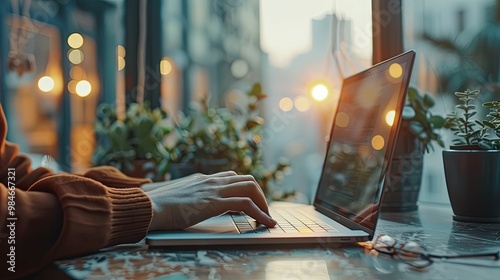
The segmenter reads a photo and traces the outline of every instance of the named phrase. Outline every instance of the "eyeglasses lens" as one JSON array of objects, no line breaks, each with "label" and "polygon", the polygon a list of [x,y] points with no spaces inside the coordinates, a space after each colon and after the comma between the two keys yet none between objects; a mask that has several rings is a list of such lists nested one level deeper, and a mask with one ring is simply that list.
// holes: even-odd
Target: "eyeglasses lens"
[{"label": "eyeglasses lens", "polygon": [[394,247],[396,243],[396,240],[393,238],[389,236],[385,235],[380,235],[376,240],[374,244],[374,249],[380,252],[385,253],[393,253],[394,251]]},{"label": "eyeglasses lens", "polygon": [[399,248],[398,252],[398,256],[403,260],[412,266],[421,268],[429,266],[432,262],[428,256],[427,250],[416,242],[411,241],[404,244]]}]

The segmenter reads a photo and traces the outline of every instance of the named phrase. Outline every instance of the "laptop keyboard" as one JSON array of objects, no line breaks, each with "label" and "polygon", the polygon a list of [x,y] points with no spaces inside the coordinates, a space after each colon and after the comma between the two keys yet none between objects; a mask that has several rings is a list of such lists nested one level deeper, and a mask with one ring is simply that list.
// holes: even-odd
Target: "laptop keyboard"
[{"label": "laptop keyboard", "polygon": [[337,232],[337,230],[324,222],[320,220],[316,220],[312,217],[310,217],[301,212],[288,209],[273,209],[272,216],[278,223],[274,228],[268,228],[262,225],[256,223],[256,221],[251,217],[245,214],[240,215],[238,214],[230,214],[233,220],[240,233],[302,233],[325,232]]}]

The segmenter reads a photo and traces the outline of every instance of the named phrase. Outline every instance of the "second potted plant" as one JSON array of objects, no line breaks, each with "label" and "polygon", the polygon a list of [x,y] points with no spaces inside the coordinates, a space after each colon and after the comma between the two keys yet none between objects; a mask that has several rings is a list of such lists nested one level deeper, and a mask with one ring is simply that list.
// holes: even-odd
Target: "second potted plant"
[{"label": "second potted plant", "polygon": [[445,174],[448,192],[455,220],[470,222],[500,222],[500,128],[500,101],[484,102],[482,106],[489,109],[489,113],[483,118],[477,117],[478,112],[477,107],[474,103],[480,90],[469,90],[455,93],[461,103],[456,106],[457,112],[452,113],[446,120],[457,137],[449,150],[444,150],[443,155]]},{"label": "second potted plant", "polygon": [[402,120],[393,157],[389,167],[389,172],[385,182],[385,190],[381,207],[382,211],[395,212],[415,211],[419,208],[417,204],[421,187],[423,168],[424,153],[432,151],[434,143],[444,148],[444,143],[439,132],[445,125],[445,118],[439,115],[433,114],[431,111],[435,103],[433,97],[429,94],[425,93],[421,93],[414,87],[409,87],[407,94],[407,102],[402,115]]}]

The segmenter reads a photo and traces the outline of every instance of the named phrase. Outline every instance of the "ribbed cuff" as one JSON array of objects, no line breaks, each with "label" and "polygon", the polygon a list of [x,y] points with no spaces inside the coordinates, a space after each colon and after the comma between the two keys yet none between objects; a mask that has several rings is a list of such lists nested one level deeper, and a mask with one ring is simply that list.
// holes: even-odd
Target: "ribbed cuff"
[{"label": "ribbed cuff", "polygon": [[109,188],[96,181],[79,176],[67,174],[60,174],[47,177],[35,183],[29,190],[34,191],[42,191],[54,194],[60,203],[63,218],[61,232],[51,254],[53,259],[66,258],[91,253],[103,248],[121,243],[132,243],[140,241],[146,235],[152,216],[152,205],[148,196],[139,188]]},{"label": "ribbed cuff", "polygon": [[152,206],[149,198],[140,188],[108,188],[107,190],[111,203],[111,220],[110,237],[107,246],[123,243],[138,242],[146,235],[152,218]]}]

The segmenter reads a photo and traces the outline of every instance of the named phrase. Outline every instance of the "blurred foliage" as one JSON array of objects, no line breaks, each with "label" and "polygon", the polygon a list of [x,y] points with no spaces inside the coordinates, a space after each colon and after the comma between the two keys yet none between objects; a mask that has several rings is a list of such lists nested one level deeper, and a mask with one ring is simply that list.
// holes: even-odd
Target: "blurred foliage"
[{"label": "blurred foliage", "polygon": [[414,87],[409,87],[407,94],[407,103],[403,112],[402,119],[402,125],[408,125],[410,132],[421,141],[425,152],[429,152],[434,149],[433,143],[437,143],[440,147],[444,147],[444,142],[441,137],[440,130],[447,127],[445,125],[445,118],[439,115],[433,114],[431,111],[435,104],[434,98],[428,93],[420,93],[418,89]]},{"label": "blurred foliage", "polygon": [[262,144],[261,140],[264,120],[259,114],[259,104],[266,96],[262,91],[261,85],[256,82],[246,94],[242,102],[245,106],[240,110],[225,108],[213,108],[208,105],[207,99],[203,99],[191,106],[191,111],[189,116],[180,115],[175,127],[175,144],[163,150],[164,159],[160,165],[168,166],[171,171],[178,165],[189,165],[195,168],[190,168],[190,172],[212,173],[225,170],[232,170],[240,174],[249,174],[253,175],[264,191],[266,195],[269,195],[270,184],[280,180],[290,169],[289,164],[286,159],[282,159],[272,167],[265,167],[262,158]]},{"label": "blurred foliage", "polygon": [[[95,165],[112,165],[125,172],[131,172],[135,170],[134,161],[139,160],[149,160],[159,165],[163,158],[163,156],[159,149],[163,146],[163,138],[172,131],[172,127],[168,124],[166,112],[158,108],[152,110],[147,103],[139,104],[133,103],[130,104],[123,120],[118,119],[115,106],[108,104],[102,104],[98,107],[97,114],[97,120],[95,124],[95,129],[97,144],[93,155],[92,162]],[[158,168],[159,175],[163,175],[168,171],[165,166]]]}]

